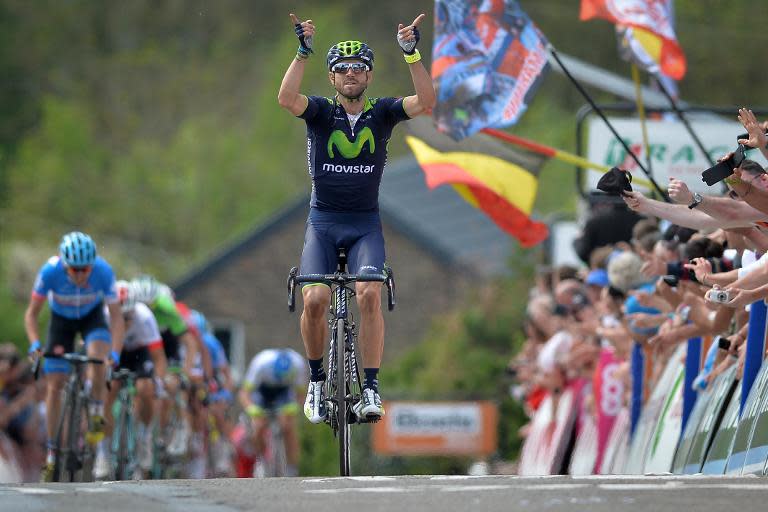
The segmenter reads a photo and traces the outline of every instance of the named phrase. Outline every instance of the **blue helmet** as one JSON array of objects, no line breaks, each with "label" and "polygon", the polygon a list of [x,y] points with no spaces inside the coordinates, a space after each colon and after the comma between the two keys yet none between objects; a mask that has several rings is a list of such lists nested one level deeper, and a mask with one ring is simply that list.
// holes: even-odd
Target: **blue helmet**
[{"label": "blue helmet", "polygon": [[96,259],[96,246],[91,237],[81,232],[72,232],[64,235],[59,247],[60,257],[67,266],[76,267],[82,267],[92,265]]},{"label": "blue helmet", "polygon": [[286,350],[279,350],[278,353],[273,362],[273,372],[275,379],[281,382],[290,381],[295,373],[293,362],[288,351]]},{"label": "blue helmet", "polygon": [[205,334],[208,330],[208,323],[205,317],[200,311],[196,310],[192,310],[190,314],[191,314],[191,318],[194,324],[197,328],[201,335]]}]

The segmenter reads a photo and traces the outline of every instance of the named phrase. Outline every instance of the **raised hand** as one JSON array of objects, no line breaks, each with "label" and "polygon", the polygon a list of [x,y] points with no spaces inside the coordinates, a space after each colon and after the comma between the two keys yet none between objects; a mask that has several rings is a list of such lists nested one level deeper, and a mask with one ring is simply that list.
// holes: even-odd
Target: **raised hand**
[{"label": "raised hand", "polygon": [[679,204],[691,204],[693,201],[693,194],[688,187],[686,183],[678,179],[670,177],[670,181],[668,187],[668,194],[672,200]]},{"label": "raised hand", "polygon": [[758,122],[756,117],[752,111],[742,107],[738,112],[738,118],[747,131],[749,136],[749,139],[738,139],[738,143],[746,145],[755,148],[765,148],[768,143],[768,138],[766,136],[764,127]]},{"label": "raised hand", "polygon": [[712,267],[710,262],[706,259],[701,257],[693,259],[690,263],[683,264],[686,269],[693,270],[699,283],[704,284],[705,277],[712,272]]},{"label": "raised hand", "polygon": [[299,52],[304,55],[308,55],[313,52],[312,48],[313,44],[313,37],[315,33],[315,27],[312,20],[307,20],[302,23],[295,14],[291,13],[289,15],[300,43]]},{"label": "raised hand", "polygon": [[397,41],[404,53],[411,55],[416,51],[416,46],[419,41],[420,37],[418,26],[426,16],[426,15],[422,13],[416,17],[410,25],[406,26],[402,24],[398,25]]}]

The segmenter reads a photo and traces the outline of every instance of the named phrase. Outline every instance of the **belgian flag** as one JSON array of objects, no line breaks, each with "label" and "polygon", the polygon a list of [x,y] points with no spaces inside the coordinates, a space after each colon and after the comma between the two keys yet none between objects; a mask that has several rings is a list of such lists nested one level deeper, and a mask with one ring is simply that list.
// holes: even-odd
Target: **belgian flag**
[{"label": "belgian flag", "polygon": [[478,134],[457,142],[436,130],[428,117],[421,117],[407,122],[410,134],[405,138],[425,174],[427,186],[431,189],[444,184],[451,184],[465,200],[488,215],[501,229],[516,238],[523,247],[532,247],[546,239],[549,233],[546,224],[532,220],[530,216],[536,196],[538,183],[537,174],[544,158],[518,152],[486,135]]}]

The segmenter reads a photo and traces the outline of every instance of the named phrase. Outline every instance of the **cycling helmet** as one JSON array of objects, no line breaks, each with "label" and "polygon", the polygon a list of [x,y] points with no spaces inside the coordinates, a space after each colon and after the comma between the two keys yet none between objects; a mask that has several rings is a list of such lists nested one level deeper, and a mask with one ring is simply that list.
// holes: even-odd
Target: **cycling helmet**
[{"label": "cycling helmet", "polygon": [[130,283],[135,300],[143,303],[150,304],[154,301],[158,294],[158,283],[153,277],[146,275],[135,277]]},{"label": "cycling helmet", "polygon": [[284,350],[279,350],[273,362],[272,368],[275,380],[284,383],[290,381],[295,373],[295,369],[293,365],[293,362],[288,351]]},{"label": "cycling helmet", "polygon": [[91,237],[81,232],[72,232],[64,235],[60,244],[59,249],[61,259],[67,266],[76,267],[83,267],[91,265],[96,261],[96,247]]},{"label": "cycling helmet", "polygon": [[367,44],[360,41],[352,40],[347,41],[342,41],[335,44],[329,49],[327,56],[327,63],[329,71],[332,69],[333,65],[340,61],[347,60],[359,60],[367,64],[371,70],[373,70],[374,58],[374,54]]},{"label": "cycling helmet", "polygon": [[208,323],[206,317],[199,311],[195,310],[191,310],[190,315],[191,315],[191,319],[193,323],[200,333],[201,335],[208,332]]},{"label": "cycling helmet", "polygon": [[116,283],[116,290],[121,309],[123,313],[127,313],[133,309],[136,303],[135,295],[131,283],[125,280],[118,280]]}]

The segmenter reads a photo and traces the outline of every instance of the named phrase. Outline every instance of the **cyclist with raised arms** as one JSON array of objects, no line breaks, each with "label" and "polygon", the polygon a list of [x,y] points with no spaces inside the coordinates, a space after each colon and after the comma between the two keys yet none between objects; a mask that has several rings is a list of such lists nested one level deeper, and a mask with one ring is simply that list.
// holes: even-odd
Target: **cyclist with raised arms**
[{"label": "cyclist with raised arms", "polygon": [[[299,456],[299,442],[295,418],[298,411],[298,391],[305,381],[307,372],[307,366],[300,354],[290,349],[265,349],[254,356],[249,365],[238,396],[239,402],[246,414],[241,423],[241,431],[235,435],[239,459],[238,468],[240,477],[264,476],[261,461],[265,444],[264,435],[267,424],[267,411],[275,411],[278,415],[283,434],[287,464],[287,476],[297,476]],[[252,453],[256,459],[256,465],[250,474],[241,474],[246,453]]]},{"label": "cyclist with raised arms", "polygon": [[[61,355],[75,351],[75,339],[78,334],[83,338],[88,357],[118,363],[123,343],[124,325],[115,287],[115,275],[110,265],[97,254],[96,246],[91,237],[81,232],[72,232],[64,235],[59,246],[59,255],[51,257],[38,273],[25,315],[25,328],[30,344],[30,353],[38,357],[45,353]],[[42,367],[46,375],[47,455],[41,478],[47,481],[52,477],[56,453],[58,449],[55,430],[60,412],[61,393],[70,369],[69,363],[60,359],[46,359]],[[89,421],[87,441],[97,446],[97,456],[105,457],[104,434],[105,365],[88,365],[86,376],[86,387],[91,389],[91,400],[89,404]],[[44,351],[40,339],[38,327],[39,316],[46,298],[51,312],[46,345]],[[108,327],[103,308],[104,302],[114,320]]]},{"label": "cyclist with raised arms", "polygon": [[[409,68],[416,94],[400,98],[370,98],[364,94],[373,79],[374,53],[368,45],[359,41],[343,41],[331,46],[326,57],[328,78],[336,93],[333,97],[305,96],[300,90],[305,68],[313,49],[314,25],[311,19],[301,22],[294,14],[290,14],[299,42],[298,52],[285,73],[278,95],[278,102],[284,109],[306,121],[308,163],[312,184],[311,202],[300,266],[301,274],[331,274],[337,269],[337,249],[346,248],[350,273],[382,273],[385,260],[384,242],[378,208],[378,193],[387,153],[387,145],[395,124],[429,111],[435,104],[435,93],[430,75],[423,65],[416,46],[420,38],[418,26],[426,16],[421,13],[409,26],[399,25],[396,37]],[[362,400],[353,409],[359,417],[374,420],[384,414],[378,390],[378,376],[384,344],[384,322],[381,310],[381,282],[358,282],[355,286],[357,302],[361,313],[360,336],[364,375]],[[331,298],[330,288],[322,283],[304,285],[302,290],[303,308],[300,325],[311,374],[304,411],[310,422],[321,423],[327,414],[324,394],[325,372],[323,366],[323,355],[328,333],[326,316]]]}]

